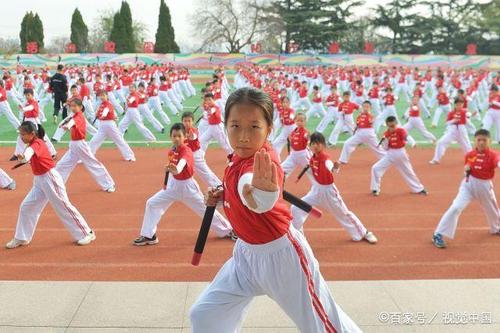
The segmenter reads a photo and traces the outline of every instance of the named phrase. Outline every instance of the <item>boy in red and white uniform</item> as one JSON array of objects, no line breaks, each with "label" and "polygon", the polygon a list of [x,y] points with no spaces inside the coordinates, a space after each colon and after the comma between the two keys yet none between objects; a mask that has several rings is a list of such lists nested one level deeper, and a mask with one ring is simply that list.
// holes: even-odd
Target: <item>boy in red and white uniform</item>
[{"label": "boy in red and white uniform", "polygon": [[298,89],[297,90],[298,98],[294,107],[295,110],[299,110],[300,108],[309,110],[310,109],[312,105],[308,97],[308,92],[307,83],[306,81],[302,81],[302,82]]},{"label": "boy in red and white uniform", "polygon": [[472,149],[468,135],[466,125],[467,120],[466,111],[463,107],[464,101],[460,98],[455,99],[455,109],[447,114],[447,127],[445,132],[441,138],[437,142],[434,157],[429,163],[432,164],[439,164],[446,151],[447,147],[454,141],[457,141],[465,153]]},{"label": "boy in red and white uniform", "polygon": [[209,144],[212,139],[216,140],[219,144],[226,152],[228,154],[232,153],[232,148],[230,146],[226,135],[224,129],[222,122],[222,113],[219,107],[215,103],[213,99],[213,94],[207,93],[204,97],[204,106],[206,106],[208,125],[206,129],[200,136],[200,141],[203,151],[206,152]]},{"label": "boy in red and white uniform", "polygon": [[153,127],[159,132],[163,134],[165,130],[163,126],[153,114],[151,110],[148,106],[148,95],[145,89],[145,85],[142,81],[138,86],[137,93],[139,100],[138,105],[138,109],[143,118],[146,118]]},{"label": "boy in red and white uniform", "polygon": [[272,144],[273,148],[279,156],[283,148],[287,144],[287,140],[289,136],[296,127],[294,119],[295,117],[295,111],[291,108],[289,98],[284,96],[281,100],[281,113],[279,114],[281,125],[281,131],[279,135],[273,140]]},{"label": "boy in red and white uniform", "polygon": [[86,120],[83,114],[84,108],[81,99],[72,99],[69,105],[73,114],[70,119],[66,124],[62,125],[63,129],[70,131],[71,139],[68,150],[57,164],[56,168],[65,183],[66,183],[71,173],[80,160],[104,192],[111,193],[115,191],[115,184],[113,180],[104,165],[96,159],[95,155],[91,151],[86,139]]},{"label": "boy in red and white uniform", "polygon": [[139,96],[134,85],[129,86],[129,94],[126,99],[127,100],[125,117],[123,117],[118,126],[121,133],[124,134],[130,125],[130,124],[134,123],[138,130],[144,137],[148,142],[152,142],[156,141],[156,137],[153,134],[144,124],[141,116],[138,109],[139,103]]},{"label": "boy in red and white uniform", "polygon": [[373,114],[376,116],[381,112],[379,89],[378,82],[374,80],[372,88],[370,89],[368,93],[368,97],[372,107]]},{"label": "boy in red and white uniform", "polygon": [[451,107],[449,98],[447,94],[446,93],[444,86],[439,87],[439,92],[436,97],[436,98],[438,102],[438,106],[436,110],[435,111],[434,116],[432,120],[432,127],[437,127],[442,113],[445,113],[446,115],[451,111]]},{"label": "boy in red and white uniform", "polygon": [[107,79],[106,83],[104,86],[104,88],[108,94],[109,101],[112,103],[115,109],[119,114],[123,114],[124,110],[120,103],[117,99],[115,95],[115,88],[116,88],[114,80],[113,80],[111,75],[106,75],[106,79]]},{"label": "boy in red and white uniform", "polygon": [[326,113],[323,104],[322,96],[318,86],[314,86],[312,94],[313,94],[312,104],[306,114],[307,119],[309,119],[313,116],[322,117],[324,117]]},{"label": "boy in red and white uniform", "polygon": [[375,132],[378,133],[380,127],[386,120],[390,116],[394,116],[399,123],[397,112],[395,105],[397,98],[392,92],[392,87],[386,88],[386,93],[383,97],[383,111],[377,117],[374,124]]},{"label": "boy in red and white uniform", "polygon": [[477,200],[482,208],[486,215],[486,219],[489,225],[489,232],[492,234],[500,235],[500,212],[496,198],[493,182],[496,168],[500,167],[500,156],[494,151],[490,149],[490,132],[482,128],[475,133],[475,149],[468,152],[465,156],[465,179],[462,180],[458,193],[452,204],[441,219],[433,235],[433,242],[437,247],[442,248],[447,246],[442,236],[453,239],[457,228],[459,218],[462,212],[472,200]]},{"label": "boy in red and white uniform", "polygon": [[208,166],[205,159],[205,152],[201,149],[201,145],[199,139],[199,134],[198,130],[194,125],[194,116],[192,112],[184,112],[182,116],[182,122],[186,130],[186,140],[185,142],[192,151],[194,160],[194,169],[197,175],[209,186],[214,188],[222,184],[221,180],[220,180]]},{"label": "boy in red and white uniform", "polygon": [[127,142],[125,140],[116,123],[116,116],[113,105],[109,102],[107,92],[101,89],[100,96],[101,102],[97,111],[96,118],[99,124],[98,130],[89,143],[92,154],[96,154],[97,151],[107,138],[111,139],[115,144],[126,161],[135,161],[136,159],[134,154]]},{"label": "boy in red and white uniform", "polygon": [[371,173],[371,188],[373,196],[377,196],[380,194],[381,182],[383,176],[387,170],[392,165],[394,165],[410,188],[413,193],[427,195],[427,192],[415,173],[412,166],[408,155],[405,149],[405,146],[407,142],[407,132],[402,128],[397,126],[397,119],[393,116],[389,116],[386,120],[386,124],[388,128],[384,134],[383,141],[387,150],[386,154],[377,162],[373,165]]},{"label": "boy in red and white uniform", "polygon": [[151,77],[151,78],[147,87],[148,103],[149,108],[154,112],[155,112],[159,115],[161,120],[165,125],[169,125],[171,122],[169,118],[165,112],[164,111],[162,107],[160,99],[158,95],[158,87],[156,84],[154,77]]},{"label": "boy in red and white uniform", "polygon": [[364,101],[362,105],[362,112],[358,116],[356,120],[356,128],[353,136],[346,140],[343,146],[339,161],[341,164],[347,164],[351,155],[356,149],[358,145],[363,144],[367,145],[375,154],[380,160],[385,154],[385,152],[378,144],[377,136],[373,127],[374,118],[371,112],[371,103],[368,101]]},{"label": "boy in red and white uniform", "polygon": [[16,183],[4,170],[0,168],[0,189],[16,190]]},{"label": "boy in red and white uniform", "polygon": [[[408,120],[406,124],[403,127],[408,133],[414,128],[418,130],[423,137],[433,143],[436,141],[436,137],[432,133],[428,131],[421,117],[420,109],[419,105],[421,100],[416,94],[413,98],[412,103],[406,113]],[[408,134],[408,140],[413,147],[416,141]]]},{"label": "boy in red and white uniform", "polygon": [[309,133],[306,127],[306,116],[302,113],[298,113],[295,118],[295,129],[291,132],[289,136],[290,146],[290,153],[285,160],[281,163],[285,176],[290,175],[294,170],[297,166],[301,170],[308,165],[311,154],[312,156],[310,149],[308,148],[309,138]]},{"label": "boy in red and white uniform", "polygon": [[29,121],[25,121],[21,125],[19,129],[20,134],[24,143],[28,145],[23,154],[18,155],[18,159],[24,162],[29,162],[34,176],[33,187],[21,204],[14,238],[6,244],[6,248],[11,249],[30,244],[40,216],[47,203],[50,202],[57,215],[71,234],[78,245],[86,245],[92,242],[96,238],[94,233],[78,210],[72,205],[68,198],[64,182],[61,176],[55,169],[55,164],[47,147],[43,140],[37,137],[37,129],[34,123]]},{"label": "boy in red and white uniform", "polygon": [[[145,211],[140,236],[134,240],[133,244],[137,246],[149,245],[153,245],[159,242],[157,235],[157,226],[166,210],[175,202],[181,202],[188,206],[199,216],[203,217],[205,210],[204,198],[196,181],[193,177],[194,173],[194,160],[193,153],[186,143],[186,131],[184,125],[180,123],[172,124],[170,131],[170,137],[172,141],[173,147],[168,153],[168,163],[165,170],[169,173],[168,182],[164,188],[158,192],[146,202]],[[216,210],[211,226],[219,238],[233,238],[234,236],[230,223]]]},{"label": "boy in red and white uniform", "polygon": [[333,122],[338,118],[338,107],[340,98],[337,93],[337,89],[335,85],[332,85],[330,89],[330,93],[326,98],[325,102],[327,109],[325,116],[321,120],[318,124],[316,128],[316,132],[324,133],[328,125]]},{"label": "boy in red and white uniform", "polygon": [[[312,183],[310,191],[301,199],[313,206],[321,207],[328,210],[351,236],[352,240],[357,241],[364,239],[373,244],[377,243],[377,239],[373,233],[368,231],[354,213],[348,209],[334,183],[333,171],[338,172],[340,167],[339,162],[333,162],[326,151],[326,144],[324,136],[320,133],[313,133],[310,138],[310,145],[313,155],[310,159],[309,164],[309,170],[312,174]],[[293,205],[291,211],[293,218],[292,223],[297,230],[301,230],[308,214]]]},{"label": "boy in red and white uniform", "polygon": [[334,128],[331,133],[328,139],[328,144],[335,146],[337,142],[338,138],[342,130],[347,129],[351,133],[353,133],[355,126],[353,116],[354,111],[359,109],[359,105],[350,101],[350,93],[347,91],[343,93],[343,101],[339,104],[338,109],[338,118]]},{"label": "boy in red and white uniform", "polygon": [[488,100],[489,104],[488,108],[483,119],[483,128],[489,130],[494,126],[496,129],[496,134],[495,139],[500,145],[500,95],[498,92],[498,86],[493,85],[490,92]]},{"label": "boy in red and white uniform", "polygon": [[160,75],[159,97],[161,101],[162,102],[167,105],[167,106],[172,113],[173,115],[177,115],[181,110],[182,112],[182,106],[173,103],[173,100],[169,97],[169,93],[168,92],[172,89],[172,85],[163,74],[161,77]]}]

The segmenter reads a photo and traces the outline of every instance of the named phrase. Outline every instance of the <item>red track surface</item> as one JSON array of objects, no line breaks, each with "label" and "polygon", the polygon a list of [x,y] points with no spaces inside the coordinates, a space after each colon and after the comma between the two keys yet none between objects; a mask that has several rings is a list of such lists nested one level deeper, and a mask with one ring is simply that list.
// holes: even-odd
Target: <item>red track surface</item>
[{"label": "red track surface", "polygon": [[[165,149],[134,148],[138,161],[134,163],[122,162],[116,149],[102,149],[97,156],[105,163],[117,184],[117,192],[112,194],[102,193],[82,165],[76,168],[67,185],[70,198],[97,233],[97,241],[88,247],[77,247],[49,206],[43,213],[33,240],[28,247],[12,250],[0,249],[0,280],[79,280],[206,281],[211,279],[231,253],[233,241],[217,239],[211,234],[200,267],[193,267],[189,264],[201,219],[181,204],[176,204],[169,209],[160,223],[158,234],[160,241],[159,245],[139,248],[132,246],[131,242],[139,233],[146,200],[162,187]],[[328,213],[320,220],[309,219],[305,224],[306,235],[320,263],[321,269],[327,280],[468,278],[500,277],[500,257],[494,255],[500,251],[500,237],[489,235],[485,218],[477,202],[470,205],[461,218],[456,238],[445,251],[434,248],[430,240],[434,228],[456,194],[462,173],[462,153],[458,150],[449,150],[442,165],[432,167],[427,163],[434,152],[430,149],[417,149],[410,152],[417,174],[430,192],[428,197],[411,194],[398,173],[392,168],[384,177],[381,197],[375,198],[369,194],[370,168],[375,159],[369,151],[360,149],[355,152],[351,163],[343,168],[336,182],[348,207],[357,214],[368,229],[374,231],[379,239],[379,244],[373,246],[365,242],[355,243]],[[13,148],[0,148],[1,167],[17,180],[18,188],[15,192],[0,191],[0,241],[2,246],[13,236],[20,203],[31,187],[32,175],[27,166],[10,172],[11,163],[5,162]],[[221,176],[225,164],[225,157],[220,149],[208,152],[208,164]],[[310,183],[304,178],[299,185],[293,184],[296,174],[287,183],[288,190],[299,195],[305,194]],[[338,157],[339,151],[330,151],[334,157]]]}]

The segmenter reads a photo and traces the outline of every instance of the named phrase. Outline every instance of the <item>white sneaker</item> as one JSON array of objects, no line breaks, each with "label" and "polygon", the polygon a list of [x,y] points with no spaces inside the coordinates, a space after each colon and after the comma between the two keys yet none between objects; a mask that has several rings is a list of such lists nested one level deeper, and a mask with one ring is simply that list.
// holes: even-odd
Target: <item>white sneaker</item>
[{"label": "white sneaker", "polygon": [[17,182],[13,181],[6,187],[6,189],[11,190],[15,190],[16,188],[16,183]]},{"label": "white sneaker", "polygon": [[112,186],[108,188],[105,190],[105,192],[110,193],[114,193],[116,190],[115,186]]},{"label": "white sneaker", "polygon": [[6,244],[6,248],[9,249],[13,249],[18,247],[27,245],[30,243],[29,241],[19,240],[15,238],[14,238]]},{"label": "white sneaker", "polygon": [[94,232],[93,231],[89,231],[91,232],[86,236],[78,241],[77,240],[77,245],[84,246],[89,244],[96,239],[96,236]]},{"label": "white sneaker", "polygon": [[378,240],[374,234],[372,232],[368,231],[367,232],[364,237],[364,239],[368,241],[371,244],[375,244],[379,241]]},{"label": "white sneaker", "polygon": [[439,162],[435,160],[432,160],[428,162],[430,163],[428,164],[435,165],[439,164]]}]

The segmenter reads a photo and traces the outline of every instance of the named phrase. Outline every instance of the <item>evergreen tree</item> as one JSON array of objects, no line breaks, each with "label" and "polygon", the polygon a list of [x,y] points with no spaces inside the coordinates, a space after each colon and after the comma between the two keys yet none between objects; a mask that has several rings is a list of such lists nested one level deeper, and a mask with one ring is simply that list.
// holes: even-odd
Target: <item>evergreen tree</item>
[{"label": "evergreen tree", "polygon": [[34,18],[33,19],[33,41],[37,41],[39,50],[43,49],[44,45],[44,38],[43,25],[41,20],[38,14],[35,14]]},{"label": "evergreen tree", "polygon": [[44,40],[43,25],[38,15],[31,12],[27,12],[23,18],[21,25],[20,40],[21,48],[23,52],[27,52],[27,44],[30,42],[37,42],[40,51],[44,46]]},{"label": "evergreen tree", "polygon": [[174,29],[171,23],[171,19],[170,12],[168,7],[163,0],[161,0],[160,5],[159,13],[158,26],[156,34],[155,49],[154,51],[157,53],[179,53],[179,48],[175,40],[175,34]]},{"label": "evergreen tree", "polygon": [[125,1],[122,2],[119,14],[123,25],[124,35],[123,45],[124,49],[123,49],[122,53],[132,53],[136,51],[135,48],[134,33],[132,16],[129,4]]},{"label": "evergreen tree", "polygon": [[126,34],[124,24],[119,11],[114,16],[113,21],[113,25],[111,30],[109,39],[115,43],[115,52],[119,53],[123,53],[127,52],[126,38]]},{"label": "evergreen tree", "polygon": [[75,44],[78,52],[87,52],[89,43],[88,40],[88,29],[86,25],[83,20],[82,16],[77,7],[72,15],[71,28],[71,34],[70,38],[71,42]]}]

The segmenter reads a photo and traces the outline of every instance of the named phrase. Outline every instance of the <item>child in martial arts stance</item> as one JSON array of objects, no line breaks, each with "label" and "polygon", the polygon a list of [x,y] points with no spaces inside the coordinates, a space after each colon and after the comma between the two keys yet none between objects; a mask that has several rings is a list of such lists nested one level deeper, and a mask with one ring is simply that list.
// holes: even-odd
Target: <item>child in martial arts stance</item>
[{"label": "child in martial arts stance", "polygon": [[346,140],[343,146],[339,161],[341,164],[347,164],[351,155],[355,150],[359,144],[366,144],[375,154],[378,158],[382,158],[385,154],[384,150],[377,144],[377,137],[373,125],[374,119],[371,110],[371,102],[367,100],[362,103],[362,112],[358,116],[356,120],[356,127],[353,136]]},{"label": "child in martial arts stance", "polygon": [[273,140],[272,144],[273,148],[279,156],[283,148],[287,142],[287,140],[291,133],[295,130],[296,126],[294,121],[295,115],[295,111],[291,108],[290,101],[287,97],[283,97],[281,101],[281,113],[279,114],[281,125],[281,131],[279,135]]},{"label": "child in martial arts stance", "polygon": [[182,115],[182,122],[185,128],[186,132],[186,142],[187,146],[191,149],[193,153],[194,163],[194,170],[205,183],[211,187],[215,187],[223,183],[221,181],[208,166],[205,160],[205,152],[201,149],[201,145],[199,141],[199,133],[198,129],[194,125],[194,116],[192,112],[184,112]]},{"label": "child in martial arts stance", "polygon": [[384,174],[391,165],[395,166],[411,189],[412,192],[420,194],[427,195],[427,192],[415,174],[408,155],[405,149],[405,146],[407,142],[407,132],[402,128],[397,126],[397,119],[393,116],[389,116],[386,120],[387,129],[381,141],[384,142],[387,150],[386,154],[377,162],[373,166],[371,172],[371,188],[373,196],[378,196],[380,193],[381,180]]},{"label": "child in martial arts stance", "polygon": [[316,128],[316,132],[324,133],[328,125],[337,119],[338,115],[339,96],[337,93],[337,89],[335,85],[332,85],[330,89],[330,94],[326,98],[325,103],[327,107],[326,115],[321,119]]},{"label": "child in martial arts stance", "polygon": [[447,127],[444,134],[437,142],[434,157],[429,163],[432,164],[439,164],[441,159],[444,155],[448,146],[454,141],[458,142],[465,154],[472,149],[468,135],[466,124],[468,120],[466,115],[466,111],[463,107],[464,103],[461,98],[455,98],[455,109],[447,114]]},{"label": "child in martial arts stance", "polygon": [[103,191],[110,193],[115,192],[115,184],[107,170],[101,162],[97,160],[86,141],[86,121],[83,114],[84,108],[81,99],[73,99],[69,105],[73,114],[68,123],[63,125],[63,128],[70,131],[71,139],[68,150],[57,164],[56,168],[65,183],[66,183],[71,173],[80,160],[101,187]]},{"label": "child in martial arts stance", "polygon": [[100,96],[101,102],[97,111],[96,118],[99,124],[96,136],[95,134],[89,143],[92,154],[95,155],[100,146],[103,144],[104,140],[108,138],[112,140],[118,148],[124,159],[132,162],[136,160],[133,151],[125,140],[122,133],[120,132],[116,123],[116,116],[113,105],[109,101],[107,92],[104,90],[100,90]]},{"label": "child in martial arts stance", "polygon": [[395,105],[397,98],[393,93],[391,87],[386,88],[386,93],[383,97],[383,109],[381,113],[376,118],[374,126],[376,133],[378,133],[380,127],[389,116],[394,116],[399,123],[397,112]]},{"label": "child in martial arts stance", "polygon": [[293,172],[296,167],[299,167],[301,170],[309,164],[309,160],[312,154],[308,147],[309,139],[309,133],[306,127],[306,117],[304,113],[298,113],[295,118],[295,123],[296,127],[291,133],[289,137],[290,145],[290,153],[281,165],[283,169],[285,177]]},{"label": "child in martial arts stance", "polygon": [[[354,241],[366,240],[372,244],[376,243],[377,239],[373,233],[367,230],[356,215],[348,209],[342,198],[338,189],[334,183],[333,172],[338,172],[340,167],[339,162],[333,162],[326,151],[326,142],[324,136],[320,133],[313,133],[310,138],[310,147],[313,153],[310,159],[308,172],[312,173],[312,185],[310,191],[301,199],[313,206],[318,206],[328,210],[346,230]],[[308,214],[292,205],[293,226],[298,230],[302,230],[304,224]]]},{"label": "child in martial arts stance", "polygon": [[355,127],[353,119],[353,112],[359,109],[359,105],[350,101],[350,92],[346,91],[342,95],[343,100],[338,107],[338,116],[337,121],[334,128],[331,133],[328,139],[328,143],[333,146],[337,144],[338,137],[343,130],[347,128],[349,132],[353,132]]},{"label": "child in martial arts stance", "polygon": [[[203,195],[197,183],[193,177],[194,173],[194,158],[191,149],[185,144],[187,131],[182,123],[174,123],[170,130],[170,136],[173,146],[170,151],[169,149],[166,170],[169,174],[166,186],[147,201],[140,236],[133,241],[135,246],[152,245],[157,244],[159,240],[156,234],[158,225],[163,215],[166,211],[174,202],[178,201],[183,203],[192,209],[195,213],[201,217],[204,215],[205,208]],[[220,238],[236,238],[228,221],[218,212],[216,212],[211,227]]]},{"label": "child in martial arts stance", "polygon": [[24,153],[17,156],[19,160],[30,164],[34,176],[33,187],[21,204],[14,238],[6,244],[7,249],[11,249],[29,244],[33,237],[34,232],[40,216],[48,201],[50,202],[53,208],[60,219],[76,241],[77,245],[87,245],[96,239],[95,233],[90,229],[85,220],[76,208],[69,201],[63,179],[55,168],[55,164],[44,141],[37,136],[39,134],[36,125],[29,121],[24,121],[18,129],[24,143],[28,145]]},{"label": "child in martial arts stance", "polygon": [[2,189],[15,190],[16,188],[16,183],[4,170],[0,168],[0,188]]},{"label": "child in martial arts stance", "polygon": [[204,101],[203,105],[206,109],[207,115],[208,125],[205,131],[200,135],[200,141],[203,151],[206,151],[210,142],[210,140],[215,139],[221,146],[225,150],[228,155],[233,151],[228,142],[227,136],[224,131],[224,127],[222,123],[222,114],[221,110],[215,103],[213,98],[213,94],[207,93],[204,97]]},{"label": "child in martial arts stance", "polygon": [[[422,136],[433,143],[436,142],[436,137],[432,133],[428,131],[421,117],[420,106],[419,108],[420,102],[420,97],[414,96],[411,104],[408,110],[405,115],[408,119],[407,123],[402,127],[408,132],[414,128],[419,131]],[[416,141],[408,134],[408,140],[413,147]]]},{"label": "child in martial arts stance", "polygon": [[308,119],[312,118],[310,117],[316,115],[314,116],[324,117],[326,113],[323,104],[321,93],[318,86],[314,86],[313,89],[313,97],[312,102],[313,102],[306,114],[307,119]]},{"label": "child in martial arts stance", "polygon": [[12,125],[16,130],[19,127],[20,123],[18,119],[14,114],[12,110],[8,101],[7,91],[5,90],[3,80],[0,79],[0,116],[5,115],[7,119]]},{"label": "child in martial arts stance", "polygon": [[443,112],[446,115],[451,111],[450,100],[447,94],[446,95],[446,90],[444,86],[439,87],[439,93],[438,93],[436,98],[438,102],[438,106],[436,109],[433,117],[431,126],[435,129],[438,125],[439,121],[442,114]]},{"label": "child in martial arts stance", "polygon": [[143,82],[139,83],[137,93],[139,98],[139,102],[138,109],[142,117],[147,119],[152,126],[159,132],[163,134],[165,130],[163,126],[156,118],[151,110],[148,105],[148,95]]},{"label": "child in martial arts stance", "polygon": [[320,272],[318,263],[308,243],[302,234],[291,226],[292,216],[281,195],[281,186],[284,176],[276,154],[266,142],[272,130],[273,103],[269,95],[252,88],[241,88],[232,93],[227,100],[225,110],[225,123],[231,145],[235,148],[235,153],[230,158],[223,181],[225,189],[208,191],[207,205],[215,206],[218,201],[223,201],[225,212],[239,238],[235,246],[232,257],[223,266],[212,282],[200,296],[191,309],[190,314],[192,333],[233,333],[238,331],[248,307],[255,296],[268,294],[292,319],[301,332],[355,333],[362,332],[335,302]]},{"label": "child in martial arts stance", "polygon": [[156,141],[156,137],[153,134],[144,124],[141,116],[138,109],[139,103],[139,96],[134,85],[133,84],[129,86],[129,94],[126,98],[126,110],[125,115],[118,126],[123,135],[131,123],[134,123],[139,131],[145,138],[148,142],[152,142]]},{"label": "child in martial arts stance", "polygon": [[459,218],[462,212],[472,200],[477,199],[486,215],[487,221],[490,227],[490,233],[500,235],[500,212],[495,195],[494,186],[492,181],[494,177],[496,168],[500,167],[500,156],[489,147],[491,142],[489,131],[482,129],[475,132],[475,149],[468,152],[465,156],[465,177],[462,181],[458,193],[451,206],[442,217],[433,235],[433,242],[436,247],[443,248],[447,246],[442,236],[452,239],[454,238]]}]

